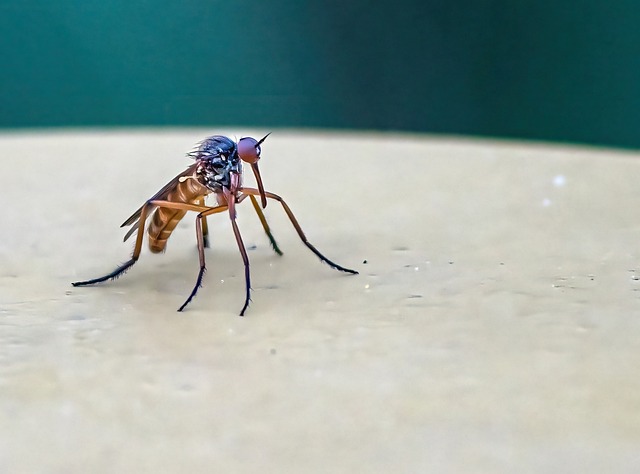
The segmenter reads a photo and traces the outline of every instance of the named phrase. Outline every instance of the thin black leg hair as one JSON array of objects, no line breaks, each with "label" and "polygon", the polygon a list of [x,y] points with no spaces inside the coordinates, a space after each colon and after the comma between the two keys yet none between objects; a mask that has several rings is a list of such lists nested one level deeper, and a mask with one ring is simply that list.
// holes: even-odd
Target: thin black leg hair
[{"label": "thin black leg hair", "polygon": [[196,295],[198,290],[203,286],[202,283],[203,277],[206,271],[206,267],[202,266],[199,271],[196,283],[191,293],[187,299],[177,311],[182,312],[186,306],[187,306]]},{"label": "thin black leg hair", "polygon": [[243,316],[251,301],[251,292],[250,273],[250,269],[248,264],[246,264],[245,267],[245,281],[246,289],[245,302],[243,307],[240,313],[240,316]]},{"label": "thin black leg hair", "polygon": [[352,274],[359,274],[359,272],[354,270],[343,267],[330,260],[322,254],[310,243],[306,239],[302,239],[303,243],[323,262],[330,266],[332,268],[344,272]]},{"label": "thin black leg hair", "polygon": [[196,218],[196,233],[200,267],[196,283],[189,296],[187,299],[178,310],[178,312],[182,312],[195,296],[198,290],[202,285],[203,277],[206,271],[205,257],[204,252],[205,242],[206,236],[204,232],[203,223],[206,224],[206,218],[200,213]]},{"label": "thin black leg hair", "polygon": [[[351,274],[358,274],[359,272],[349,269],[337,264],[326,257],[309,242],[301,227],[290,208],[282,198],[274,193],[266,192],[265,195],[269,198],[278,201],[282,206],[290,221],[294,227],[300,239],[320,260],[336,270]],[[244,192],[249,195],[255,195],[258,191],[252,188],[245,188]]]},{"label": "thin black leg hair", "polygon": [[84,281],[74,282],[71,284],[75,287],[82,286],[87,286],[95,284],[104,282],[108,280],[114,280],[118,278],[123,275],[126,271],[136,263],[137,259],[132,257],[130,260],[116,268],[114,271],[104,276]]}]

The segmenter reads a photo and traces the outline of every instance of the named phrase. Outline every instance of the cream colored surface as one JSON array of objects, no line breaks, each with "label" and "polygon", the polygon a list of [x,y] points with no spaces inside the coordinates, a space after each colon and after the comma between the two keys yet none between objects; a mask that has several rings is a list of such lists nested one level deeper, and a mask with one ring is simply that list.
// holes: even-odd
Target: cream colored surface
[{"label": "cream colored surface", "polygon": [[165,255],[151,255],[146,248],[139,263],[121,279],[95,287],[72,288],[69,282],[103,275],[128,258],[132,248],[118,224],[190,162],[184,155],[200,139],[212,133],[260,135],[260,131],[187,129],[145,131],[6,133],[0,136],[0,190],[3,201],[0,252],[0,473],[118,473],[305,472],[570,473],[639,472],[640,460],[640,155],[632,153],[567,147],[382,134],[312,134],[276,130],[264,145],[261,166],[266,188],[286,198],[313,244],[338,263],[361,271],[357,277],[341,274],[320,263],[302,244],[275,201],[265,210],[285,257],[274,255],[249,204],[239,206],[239,224],[248,247],[254,287],[252,304],[244,318],[237,317],[243,301],[242,265],[226,216],[211,219],[212,240],[204,286],[185,314],[175,312],[194,284],[198,266],[193,215],[186,218],[173,235]]}]

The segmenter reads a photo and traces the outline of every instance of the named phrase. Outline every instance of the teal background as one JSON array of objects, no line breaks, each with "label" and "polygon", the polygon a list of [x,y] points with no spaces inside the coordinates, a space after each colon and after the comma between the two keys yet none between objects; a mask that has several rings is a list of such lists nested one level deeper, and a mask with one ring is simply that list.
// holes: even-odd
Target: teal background
[{"label": "teal background", "polygon": [[600,144],[636,148],[640,146],[640,2],[630,0],[569,2],[544,0],[478,1],[327,1],[319,2],[239,0],[231,1],[20,0],[0,2],[0,127],[174,125],[231,125],[271,127],[319,127],[417,131],[509,137]]}]

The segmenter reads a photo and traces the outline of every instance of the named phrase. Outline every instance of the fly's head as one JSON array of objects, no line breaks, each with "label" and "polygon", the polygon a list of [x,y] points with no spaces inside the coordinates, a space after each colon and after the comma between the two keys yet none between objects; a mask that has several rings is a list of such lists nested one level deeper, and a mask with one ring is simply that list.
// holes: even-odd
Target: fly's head
[{"label": "fly's head", "polygon": [[232,186],[232,173],[239,176],[233,183],[241,186],[242,163],[239,157],[236,143],[227,137],[217,135],[207,138],[200,143],[195,150],[187,154],[198,162],[197,173],[201,182],[213,192],[217,193],[225,190],[230,190]]},{"label": "fly's head", "polygon": [[261,148],[260,146],[270,134],[268,134],[261,139],[259,141],[251,137],[244,137],[239,140],[237,146],[238,154],[241,160],[250,164],[255,176],[261,198],[262,208],[266,207],[267,204],[265,192],[262,181],[258,165],[258,161],[260,160]]}]

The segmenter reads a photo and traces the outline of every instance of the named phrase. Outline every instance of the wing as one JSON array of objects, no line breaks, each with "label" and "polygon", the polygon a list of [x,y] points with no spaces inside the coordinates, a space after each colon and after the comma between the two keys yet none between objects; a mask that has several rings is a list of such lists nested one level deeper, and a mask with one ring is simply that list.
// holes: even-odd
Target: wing
[{"label": "wing", "polygon": [[[194,163],[183,172],[178,175],[169,182],[148,200],[149,201],[160,200],[165,199],[168,194],[178,185],[179,181],[182,177],[193,175],[197,168],[198,164]],[[127,241],[139,228],[140,224],[139,219],[142,210],[146,203],[145,203],[126,220],[122,223],[120,227],[132,226],[124,237],[124,241]],[[147,217],[151,217],[155,211],[154,207]]]}]

